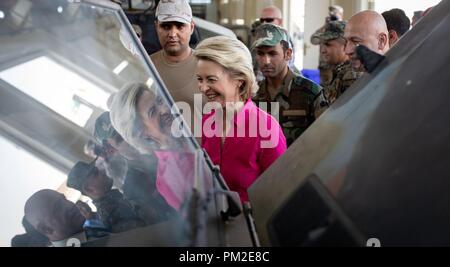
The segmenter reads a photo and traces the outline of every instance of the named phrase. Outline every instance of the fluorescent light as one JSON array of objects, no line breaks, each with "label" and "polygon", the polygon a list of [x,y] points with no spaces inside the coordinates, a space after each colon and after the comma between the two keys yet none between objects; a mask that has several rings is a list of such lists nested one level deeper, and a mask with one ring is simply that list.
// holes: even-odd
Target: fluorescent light
[{"label": "fluorescent light", "polygon": [[58,13],[62,13],[63,11],[63,7],[59,6],[58,5],[57,11]]},{"label": "fluorescent light", "polygon": [[4,19],[5,15],[3,11],[0,10],[0,19]]},{"label": "fluorescent light", "polygon": [[126,61],[123,61],[112,71],[117,75],[118,75],[130,64]]}]

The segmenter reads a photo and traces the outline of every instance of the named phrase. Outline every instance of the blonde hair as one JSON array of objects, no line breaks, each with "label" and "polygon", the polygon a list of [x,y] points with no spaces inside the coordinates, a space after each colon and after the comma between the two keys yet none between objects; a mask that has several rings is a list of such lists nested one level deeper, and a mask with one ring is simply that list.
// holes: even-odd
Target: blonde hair
[{"label": "blonde hair", "polygon": [[203,40],[196,48],[193,55],[199,60],[206,60],[214,62],[223,67],[233,79],[245,81],[244,82],[240,89],[240,95],[243,99],[245,101],[254,96],[258,90],[255,74],[254,74],[251,54],[247,47],[240,41],[234,38],[223,36],[217,36]]},{"label": "blonde hair", "polygon": [[111,124],[127,143],[140,150],[141,144],[140,146],[139,138],[140,134],[143,129],[137,110],[137,103],[141,95],[146,91],[154,94],[144,83],[131,83],[126,85],[119,91],[112,96],[110,100],[110,114]]}]

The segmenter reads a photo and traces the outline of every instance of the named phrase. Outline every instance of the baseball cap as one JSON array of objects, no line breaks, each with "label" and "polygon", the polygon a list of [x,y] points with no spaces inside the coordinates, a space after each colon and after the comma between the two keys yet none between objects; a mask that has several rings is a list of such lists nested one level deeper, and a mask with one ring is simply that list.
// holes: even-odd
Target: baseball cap
[{"label": "baseball cap", "polygon": [[94,136],[99,143],[102,144],[103,140],[107,140],[107,139],[111,138],[117,134],[118,134],[113,126],[112,126],[109,112],[104,112],[103,114],[99,116],[95,122],[94,135]]},{"label": "baseball cap", "polygon": [[70,171],[68,175],[67,186],[71,188],[73,188],[81,192],[84,184],[89,176],[95,169],[96,168],[95,164],[96,160],[94,160],[94,161],[90,163],[82,162],[81,161],[76,163],[75,165]]},{"label": "baseball cap", "polygon": [[289,42],[289,38],[287,33],[286,30],[278,26],[271,24],[263,24],[259,26],[258,26],[255,31],[255,40],[251,48],[252,50],[258,47],[263,46],[275,46],[281,42],[282,41],[284,41]]},{"label": "baseball cap", "polygon": [[156,17],[159,22],[179,22],[183,23],[188,24],[192,22],[192,10],[189,4],[186,0],[161,0],[158,5],[156,11]]},{"label": "baseball cap", "polygon": [[331,21],[326,24],[325,29],[321,32],[316,33],[312,36],[311,41],[312,44],[317,45],[324,43],[328,41],[340,38],[344,38],[344,32],[346,24],[346,22],[344,21]]}]

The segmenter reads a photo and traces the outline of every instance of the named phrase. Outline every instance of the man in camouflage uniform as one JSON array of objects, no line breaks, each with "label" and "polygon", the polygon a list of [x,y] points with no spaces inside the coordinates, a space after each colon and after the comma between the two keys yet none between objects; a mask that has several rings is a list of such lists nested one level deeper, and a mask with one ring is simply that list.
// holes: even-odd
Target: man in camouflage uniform
[{"label": "man in camouflage uniform", "polygon": [[[320,36],[324,31],[329,22],[334,21],[342,21],[344,14],[344,10],[341,6],[335,5],[331,5],[333,6],[329,6],[329,15],[325,19],[325,24],[320,28],[311,36],[310,40],[311,44],[316,45],[320,45],[321,50],[323,45],[320,41]],[[322,54],[319,54],[319,61],[320,81],[321,85],[327,84],[327,83],[331,82],[332,74],[334,66],[327,63]]]},{"label": "man in camouflage uniform", "polygon": [[292,71],[287,65],[292,55],[292,50],[289,46],[288,42],[289,38],[287,32],[282,28],[272,24],[263,24],[257,28],[256,33],[257,37],[251,48],[256,51],[256,58],[259,67],[264,76],[264,80],[258,83],[260,88],[257,94],[253,100],[258,104],[266,103],[269,108],[269,103],[278,102],[280,107],[279,111],[275,110],[271,110],[271,114],[275,117],[279,117],[279,121],[287,140],[288,146],[292,144],[316,119],[328,106],[326,101],[323,96],[321,87],[313,82]]},{"label": "man in camouflage uniform", "polygon": [[332,67],[332,76],[330,81],[324,84],[324,93],[326,98],[330,104],[334,103],[354,82],[362,76],[364,70],[354,70],[348,57],[345,52],[346,41],[344,37],[344,30],[347,23],[343,21],[332,21],[327,24],[323,32],[316,37],[319,38],[321,46],[321,54],[325,62]]}]

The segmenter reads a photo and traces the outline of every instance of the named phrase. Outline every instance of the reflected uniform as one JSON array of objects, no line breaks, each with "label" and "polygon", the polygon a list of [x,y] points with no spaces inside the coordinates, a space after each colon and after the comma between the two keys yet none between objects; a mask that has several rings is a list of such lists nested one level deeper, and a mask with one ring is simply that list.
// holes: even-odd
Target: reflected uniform
[{"label": "reflected uniform", "polygon": [[139,218],[131,204],[126,200],[124,199],[123,194],[116,190],[112,190],[106,195],[98,200],[94,200],[93,203],[97,208],[97,212],[100,218],[105,225],[110,228],[113,233],[118,233],[130,230],[135,228],[144,226],[145,224],[143,220]]}]

